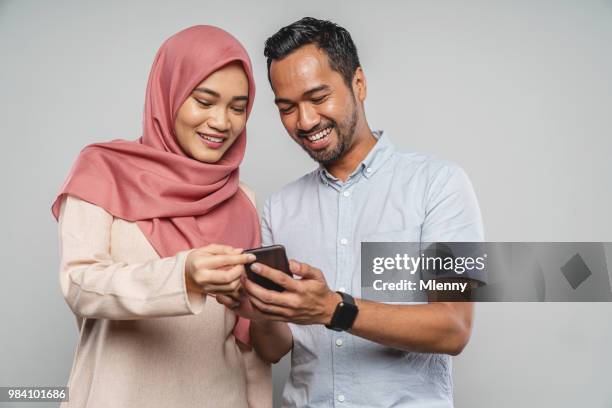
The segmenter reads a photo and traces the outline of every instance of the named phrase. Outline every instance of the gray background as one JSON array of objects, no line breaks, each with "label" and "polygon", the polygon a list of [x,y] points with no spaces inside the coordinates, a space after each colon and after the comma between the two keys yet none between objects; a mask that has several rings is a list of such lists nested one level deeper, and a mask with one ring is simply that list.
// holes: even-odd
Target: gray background
[{"label": "gray background", "polygon": [[[0,279],[2,333],[0,337],[0,385],[64,385],[69,373],[77,334],[75,322],[59,291],[57,233],[49,208],[76,155],[85,144],[116,138],[133,139],[139,137],[146,79],[155,52],[165,38],[188,25],[207,23],[221,26],[239,38],[252,55],[259,91],[249,128],[249,145],[241,178],[257,191],[260,205],[268,194],[315,167],[285,133],[273,105],[262,54],[263,41],[280,27],[305,15],[333,19],[353,33],[370,86],[366,109],[371,126],[387,129],[396,144],[405,149],[431,152],[462,165],[473,181],[482,209],[489,241],[612,241],[612,159],[612,79],[612,2],[608,0],[534,1],[285,2],[187,1],[173,3],[161,1],[120,2],[0,1],[0,134],[2,138],[3,233],[1,239],[3,269]],[[478,304],[472,341],[454,363],[456,407],[612,407],[612,303],[537,304]],[[280,391],[286,370],[286,361],[275,370],[276,391]]]}]

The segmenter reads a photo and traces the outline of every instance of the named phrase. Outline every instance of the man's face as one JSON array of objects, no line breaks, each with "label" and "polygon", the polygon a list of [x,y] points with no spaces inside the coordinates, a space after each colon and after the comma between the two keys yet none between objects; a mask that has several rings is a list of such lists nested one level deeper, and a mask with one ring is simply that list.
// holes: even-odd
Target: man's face
[{"label": "man's face", "polygon": [[296,50],[283,59],[273,61],[270,67],[270,76],[275,99],[283,125],[294,140],[316,161],[325,165],[336,161],[349,149],[353,141],[358,118],[358,106],[353,90],[347,86],[340,73],[331,69],[326,53],[313,45],[306,45]]}]

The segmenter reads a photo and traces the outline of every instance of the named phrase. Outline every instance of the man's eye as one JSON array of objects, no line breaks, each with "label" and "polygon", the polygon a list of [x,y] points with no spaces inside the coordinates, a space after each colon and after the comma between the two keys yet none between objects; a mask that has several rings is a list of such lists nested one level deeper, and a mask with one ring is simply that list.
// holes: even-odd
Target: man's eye
[{"label": "man's eye", "polygon": [[311,98],[311,101],[315,104],[319,104],[323,102],[327,97],[327,95],[326,95],[319,97],[315,98]]},{"label": "man's eye", "polygon": [[293,109],[293,107],[282,107],[284,108],[279,107],[279,112],[283,113],[281,114],[286,114],[290,113]]}]

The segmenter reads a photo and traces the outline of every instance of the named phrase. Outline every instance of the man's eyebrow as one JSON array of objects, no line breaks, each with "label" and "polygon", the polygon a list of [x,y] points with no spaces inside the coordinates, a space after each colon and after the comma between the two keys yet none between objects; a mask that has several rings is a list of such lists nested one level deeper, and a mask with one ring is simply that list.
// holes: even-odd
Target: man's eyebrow
[{"label": "man's eyebrow", "polygon": [[[196,91],[206,93],[218,98],[221,97],[219,93],[211,89],[203,87],[200,87],[193,90]],[[244,95],[240,95],[242,96],[234,96],[231,100],[238,101],[248,101],[248,96]]]},{"label": "man's eyebrow", "polygon": [[303,93],[303,96],[311,96],[311,95],[320,91],[325,91],[330,89],[331,88],[327,85],[321,85],[316,87],[315,87]]},{"label": "man's eyebrow", "polygon": [[286,104],[292,104],[293,102],[291,100],[283,98],[275,98],[274,101],[275,104],[283,103]]},{"label": "man's eyebrow", "polygon": [[[306,91],[301,95],[304,97],[308,97],[315,93],[322,91],[326,91],[330,89],[331,88],[327,85],[321,85],[310,89]],[[275,98],[274,103],[275,101],[275,104],[283,103],[288,104],[293,104],[294,102],[288,99],[282,98]]]}]

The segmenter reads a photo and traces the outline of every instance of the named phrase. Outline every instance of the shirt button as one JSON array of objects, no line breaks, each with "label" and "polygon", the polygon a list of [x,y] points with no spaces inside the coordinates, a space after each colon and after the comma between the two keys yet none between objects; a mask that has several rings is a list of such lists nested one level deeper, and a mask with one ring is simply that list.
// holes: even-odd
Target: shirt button
[{"label": "shirt button", "polygon": [[369,167],[366,169],[367,174],[368,173],[372,173],[373,169]]},{"label": "shirt button", "polygon": [[349,197],[351,193],[348,191],[344,191],[343,194],[344,197]]},{"label": "shirt button", "polygon": [[345,400],[345,396],[343,394],[339,394],[337,398],[339,402],[344,402]]},{"label": "shirt button", "polygon": [[335,343],[336,343],[336,346],[341,347],[343,344],[343,340],[341,339],[337,339]]},{"label": "shirt button", "polygon": [[348,244],[348,240],[346,238],[342,238],[340,241],[340,244],[344,245]]}]

